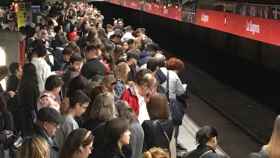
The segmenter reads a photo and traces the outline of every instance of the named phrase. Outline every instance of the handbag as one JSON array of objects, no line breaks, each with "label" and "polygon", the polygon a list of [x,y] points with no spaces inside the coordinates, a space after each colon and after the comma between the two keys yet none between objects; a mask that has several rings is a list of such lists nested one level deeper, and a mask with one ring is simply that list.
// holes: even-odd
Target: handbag
[{"label": "handbag", "polygon": [[168,140],[169,144],[169,152],[170,158],[177,158],[176,142],[175,135],[175,128],[173,128],[171,137],[170,139],[167,133],[163,128],[159,122],[157,122],[157,123],[161,129],[166,139]]},{"label": "handbag", "polygon": [[175,125],[181,125],[182,123],[183,118],[185,114],[185,108],[187,107],[185,102],[180,99],[170,99],[169,96],[169,69],[167,72],[167,88],[166,93],[167,91],[167,97],[169,101],[170,110],[171,114],[171,117]]}]

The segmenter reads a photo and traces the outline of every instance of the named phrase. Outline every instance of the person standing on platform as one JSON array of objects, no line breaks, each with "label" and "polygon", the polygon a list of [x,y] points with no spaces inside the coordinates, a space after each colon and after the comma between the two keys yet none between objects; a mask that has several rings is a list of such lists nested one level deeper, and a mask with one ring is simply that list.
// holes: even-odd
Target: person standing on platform
[{"label": "person standing on platform", "polygon": [[217,130],[213,127],[209,126],[204,126],[196,133],[196,137],[195,137],[198,144],[197,148],[189,153],[189,154],[184,156],[183,158],[221,158],[221,155],[217,154],[216,151],[215,151],[218,145],[218,141],[217,140],[218,134]]}]

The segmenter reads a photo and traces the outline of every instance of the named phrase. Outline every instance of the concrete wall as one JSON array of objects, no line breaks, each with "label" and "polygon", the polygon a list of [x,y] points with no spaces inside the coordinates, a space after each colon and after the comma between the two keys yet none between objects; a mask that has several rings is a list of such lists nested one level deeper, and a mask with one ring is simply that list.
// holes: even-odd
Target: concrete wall
[{"label": "concrete wall", "polygon": [[5,51],[7,56],[6,56],[7,61],[6,62],[8,66],[11,62],[18,62],[18,51],[19,51],[18,47],[19,33],[15,32],[4,31],[0,31],[0,47],[4,48]]}]

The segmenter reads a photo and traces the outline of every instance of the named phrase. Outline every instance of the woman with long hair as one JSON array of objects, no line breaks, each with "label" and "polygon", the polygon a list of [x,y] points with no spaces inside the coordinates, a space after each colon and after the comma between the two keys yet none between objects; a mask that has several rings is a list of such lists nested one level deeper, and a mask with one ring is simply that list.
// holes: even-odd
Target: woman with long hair
[{"label": "woman with long hair", "polygon": [[280,149],[279,151],[280,143],[280,115],[278,115],[275,120],[274,123],[273,131],[269,141],[268,144],[264,145],[261,151],[257,153],[254,153],[250,154],[250,158],[280,158]]},{"label": "woman with long hair", "polygon": [[49,158],[50,154],[49,146],[46,140],[40,137],[32,137],[25,139],[17,154],[17,157],[20,158]]},{"label": "woman with long hair", "polygon": [[36,68],[32,63],[28,63],[23,66],[23,74],[19,89],[19,101],[20,105],[19,105],[22,110],[21,116],[22,114],[21,121],[22,121],[21,126],[21,130],[25,136],[30,135],[33,127],[33,120],[35,119],[35,115],[37,112],[37,107],[36,109],[38,99],[40,94],[39,92],[38,81],[36,72]]},{"label": "woman with long hair", "polygon": [[144,156],[142,157],[147,158],[169,158],[169,153],[162,149],[160,148],[154,147],[148,150],[149,151],[144,152]]},{"label": "woman with long hair", "polygon": [[128,82],[128,75],[130,71],[130,68],[128,64],[124,62],[122,62],[118,64],[115,68],[115,72],[116,78],[117,80],[114,88],[115,96],[119,99],[123,93],[126,88],[127,88]]},{"label": "woman with long hair", "polygon": [[116,105],[118,112],[120,118],[124,118],[130,121],[130,129],[131,133],[130,138],[130,143],[128,148],[126,149],[130,150],[131,148],[131,157],[134,158],[138,158],[142,156],[143,145],[144,139],[144,132],[142,127],[138,120],[136,115],[126,101],[125,101],[119,100],[121,101],[116,102]]},{"label": "woman with long hair", "polygon": [[129,121],[123,118],[116,118],[111,120],[106,124],[105,137],[105,145],[103,149],[102,148],[103,154],[102,158],[103,157],[110,158],[129,158],[132,156],[128,154],[130,153],[125,152],[124,147],[129,144],[130,140],[130,133],[131,135],[129,128]]},{"label": "woman with long hair", "polygon": [[89,130],[81,128],[80,128],[71,132],[69,136],[67,138],[61,150],[60,154],[60,158],[88,158],[89,154],[91,154],[93,142],[94,137],[93,136]]},{"label": "woman with long hair", "polygon": [[106,92],[98,95],[97,95],[92,103],[87,109],[85,117],[85,121],[83,125],[83,128],[90,130],[95,137],[96,138],[94,142],[93,157],[100,157],[98,156],[100,153],[100,149],[104,147],[105,127],[107,122],[115,117],[114,114],[116,110],[115,107],[114,100],[114,96],[110,93]]},{"label": "woman with long hair", "polygon": [[172,120],[169,119],[169,110],[167,97],[163,95],[157,94],[153,96],[152,96],[147,104],[147,108],[151,120],[147,120],[143,122],[142,126],[144,131],[145,136],[144,139],[144,151],[148,150],[153,147],[159,147],[165,149],[169,149],[170,142],[172,138],[174,135],[173,133],[175,126]]}]

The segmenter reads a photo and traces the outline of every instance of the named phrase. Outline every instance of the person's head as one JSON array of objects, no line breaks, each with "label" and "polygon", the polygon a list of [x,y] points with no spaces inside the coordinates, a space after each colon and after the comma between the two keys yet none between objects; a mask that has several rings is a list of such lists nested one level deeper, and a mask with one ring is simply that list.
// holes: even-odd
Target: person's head
[{"label": "person's head", "polygon": [[92,131],[90,131],[86,129],[81,128],[74,130],[69,134],[64,143],[61,150],[60,154],[60,158],[88,158],[89,154],[91,154],[93,142],[94,138],[91,132]]},{"label": "person's head", "polygon": [[169,109],[167,97],[164,95],[157,94],[153,96],[152,96],[147,104],[147,108],[149,115],[152,121],[153,120],[159,119],[164,120],[168,119],[169,115]]},{"label": "person's head", "polygon": [[76,53],[74,53],[70,58],[70,65],[72,69],[73,70],[77,72],[80,72],[83,62],[83,59],[80,54]]},{"label": "person's head", "polygon": [[76,31],[71,31],[73,32],[69,32],[67,35],[67,37],[68,41],[72,42],[76,42],[79,38],[79,37]]},{"label": "person's head", "polygon": [[131,135],[129,128],[129,122],[127,119],[121,118],[116,118],[107,122],[105,130],[106,136],[106,145],[110,148],[114,148],[119,149],[120,152],[121,150],[123,145],[128,145],[130,141],[130,133]]},{"label": "person's head", "polygon": [[280,115],[278,115],[275,120],[274,123],[274,125],[271,137],[270,136],[270,140],[267,146],[268,154],[270,158],[278,158],[280,155],[279,147],[280,143]]},{"label": "person's head", "polygon": [[56,110],[52,108],[48,107],[43,107],[45,108],[40,109],[38,113],[38,121],[37,119],[38,124],[46,133],[49,137],[51,137],[55,136],[56,132],[56,131],[59,127],[59,125],[61,122],[61,114]]},{"label": "person's head", "polygon": [[134,120],[136,117],[135,112],[134,114],[133,110],[126,101],[123,101],[121,100],[116,102],[116,106],[118,113],[118,117],[123,118],[124,118],[130,121],[130,122]]},{"label": "person's head", "polygon": [[96,96],[94,100],[88,109],[88,112],[87,112],[89,116],[88,116],[89,118],[87,119],[90,119],[102,121],[108,121],[114,118],[116,116],[114,116],[116,112],[114,101],[114,97],[111,93],[105,92],[106,93],[102,93]]},{"label": "person's head", "polygon": [[199,130],[196,134],[196,140],[199,145],[206,145],[214,149],[216,149],[217,145],[218,145],[217,138],[218,134],[216,129],[214,127],[208,126],[203,126],[203,127],[199,129]]},{"label": "person's head", "polygon": [[121,44],[121,38],[123,33],[122,30],[118,29],[115,29],[114,32],[114,34],[110,36],[110,40],[114,43],[117,44]]},{"label": "person's head", "polygon": [[14,62],[10,64],[9,67],[10,74],[18,76],[20,78],[22,75],[22,67],[18,64],[20,63]]},{"label": "person's head", "polygon": [[166,57],[161,53],[163,52],[158,51],[153,57],[158,60],[158,65],[159,67],[163,67],[167,64],[165,63],[166,61]]},{"label": "person's head", "polygon": [[175,72],[179,72],[183,70],[185,66],[184,67],[184,62],[181,60],[177,58],[173,57],[171,58],[169,58],[166,63],[166,65],[167,69],[177,71]]},{"label": "person's head", "polygon": [[130,68],[128,64],[124,62],[120,62],[116,67],[115,70],[116,78],[125,82],[127,81],[129,72],[130,72]]},{"label": "person's head", "polygon": [[42,40],[48,40],[49,39],[49,35],[47,30],[45,29],[41,29],[39,33],[39,38]]},{"label": "person's head", "polygon": [[85,50],[85,54],[87,59],[88,60],[102,56],[101,55],[101,46],[96,44],[91,44],[87,46]]},{"label": "person's head", "polygon": [[115,62],[119,61],[121,56],[124,54],[124,50],[121,45],[117,45],[119,44],[115,45],[115,48],[114,48],[112,56]]},{"label": "person's head", "polygon": [[116,79],[114,75],[115,74],[109,74],[105,76],[102,82],[102,86],[104,86],[105,90],[108,92],[113,92],[115,83],[116,83]]},{"label": "person's head", "polygon": [[50,154],[49,144],[48,144],[46,140],[41,137],[32,137],[25,139],[17,154],[18,154],[17,157],[20,158],[49,158]]},{"label": "person's head", "polygon": [[135,44],[135,40],[133,39],[129,39],[128,41],[127,39],[128,49],[135,49],[136,45]]},{"label": "person's head", "polygon": [[169,158],[169,153],[161,148],[155,147],[152,148],[148,150],[149,151],[144,152],[144,157],[142,158]]},{"label": "person's head", "polygon": [[129,48],[129,46],[127,42],[126,41],[122,43],[122,47],[124,51],[127,51]]},{"label": "person's head", "polygon": [[80,75],[76,77],[75,77],[71,80],[70,80],[68,89],[67,96],[71,96],[76,90],[82,90],[86,92],[87,89],[89,85],[89,82],[84,76]]},{"label": "person's head", "polygon": [[136,77],[135,81],[137,85],[139,94],[142,96],[146,96],[152,94],[150,93],[154,93],[154,89],[156,84],[156,80],[154,76],[150,70],[146,69],[143,69],[141,70],[136,73]]},{"label": "person's head", "polygon": [[75,91],[73,95],[71,95],[69,99],[70,103],[69,105],[69,109],[73,111],[75,116],[78,117],[80,117],[86,110],[89,105],[90,101],[91,101],[89,97],[82,91],[80,90],[76,90],[78,91]]},{"label": "person's head", "polygon": [[154,72],[158,69],[160,64],[159,65],[160,61],[159,60],[153,57],[151,59],[150,57],[147,63],[147,69],[152,70],[150,71]]},{"label": "person's head", "polygon": [[45,46],[41,43],[41,44],[36,45],[36,46],[33,50],[33,54],[35,54],[39,57],[43,57],[42,58],[46,56],[47,54],[47,50]]},{"label": "person's head", "polygon": [[48,91],[49,91],[56,95],[59,95],[60,90],[61,92],[61,88],[63,85],[63,81],[61,77],[57,75],[52,75],[48,77],[45,84],[45,90]]},{"label": "person's head", "polygon": [[107,24],[106,27],[107,34],[108,33],[113,31],[113,26],[111,24]]},{"label": "person's head", "polygon": [[68,47],[65,47],[62,53],[63,53],[63,59],[65,62],[69,62],[70,60],[70,58],[73,53],[73,49],[67,46]]},{"label": "person's head", "polygon": [[132,65],[137,65],[137,61],[139,60],[139,55],[135,53],[127,53],[127,62],[129,66]]}]

